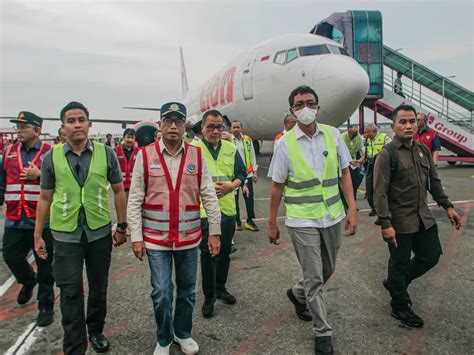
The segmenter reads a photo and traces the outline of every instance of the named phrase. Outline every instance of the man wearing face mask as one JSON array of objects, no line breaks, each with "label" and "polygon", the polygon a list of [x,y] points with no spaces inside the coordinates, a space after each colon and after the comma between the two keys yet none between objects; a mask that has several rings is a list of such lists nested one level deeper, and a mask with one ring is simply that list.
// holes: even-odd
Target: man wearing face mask
[{"label": "man wearing face mask", "polygon": [[[331,339],[332,329],[327,320],[327,313],[324,301],[323,287],[334,271],[337,254],[341,241],[341,221],[346,217],[345,227],[348,235],[354,235],[357,228],[355,203],[349,169],[351,158],[339,131],[333,127],[315,122],[319,108],[317,94],[309,86],[299,86],[290,93],[289,102],[292,111],[297,118],[296,126],[277,141],[270,169],[272,180],[268,232],[269,242],[278,245],[279,231],[276,220],[279,205],[283,194],[286,208],[286,224],[299,262],[303,273],[303,278],[287,291],[287,296],[294,305],[298,318],[307,321],[313,321],[313,329],[315,336],[315,354],[333,354],[333,349]],[[348,212],[346,216],[339,191],[339,182],[348,205]]]}]

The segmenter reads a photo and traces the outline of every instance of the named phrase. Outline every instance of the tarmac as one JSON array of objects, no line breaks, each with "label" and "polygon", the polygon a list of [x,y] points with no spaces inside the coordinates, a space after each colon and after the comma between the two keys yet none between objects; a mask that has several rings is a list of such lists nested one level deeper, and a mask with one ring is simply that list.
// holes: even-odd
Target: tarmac
[{"label": "tarmac", "polygon": [[[413,302],[413,309],[425,320],[425,327],[418,329],[406,327],[390,316],[389,295],[381,284],[386,272],[388,257],[388,247],[381,237],[380,228],[374,225],[375,217],[368,217],[368,204],[363,198],[363,184],[358,195],[358,233],[354,236],[344,237],[337,261],[337,269],[325,287],[325,294],[329,321],[334,330],[333,343],[336,354],[474,354],[474,257],[474,239],[472,210],[474,206],[474,167],[467,165],[450,166],[440,162],[439,172],[448,195],[462,217],[462,228],[457,232],[451,225],[444,211],[433,203],[432,212],[437,221],[444,254],[437,266],[412,284],[409,289]],[[196,309],[194,313],[193,336],[200,345],[200,354],[314,354],[314,341],[311,323],[298,320],[285,292],[302,276],[283,218],[279,218],[281,236],[279,246],[269,244],[266,233],[271,180],[266,177],[270,158],[271,144],[265,141],[259,160],[259,179],[255,187],[255,208],[260,232],[240,231],[234,236],[237,252],[233,254],[227,289],[237,297],[237,304],[230,306],[217,301],[214,318],[204,319],[201,314],[202,294],[199,267],[198,272]],[[108,314],[104,332],[111,342],[110,354],[152,354],[156,343],[156,328],[150,295],[151,291],[147,261],[141,262],[134,257],[129,243],[114,249],[109,279]],[[0,266],[0,352],[11,354],[62,354],[62,333],[58,291],[55,309],[55,322],[48,327],[42,328],[35,326],[37,312],[34,300],[22,307],[15,302],[20,287],[14,280],[4,262]],[[171,346],[171,354],[182,354],[177,344]],[[241,200],[242,219],[246,218],[245,207]],[[285,215],[283,206],[278,216]],[[3,218],[0,222],[3,231]]]}]

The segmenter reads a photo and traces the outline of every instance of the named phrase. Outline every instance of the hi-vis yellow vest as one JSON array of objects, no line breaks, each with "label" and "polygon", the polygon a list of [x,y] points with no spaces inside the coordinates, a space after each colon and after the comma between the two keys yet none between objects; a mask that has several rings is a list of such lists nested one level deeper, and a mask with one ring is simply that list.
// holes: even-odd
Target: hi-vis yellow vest
[{"label": "hi-vis yellow vest", "polygon": [[305,159],[298,144],[293,128],[282,137],[286,140],[289,156],[295,175],[287,180],[284,190],[284,200],[286,208],[286,215],[290,217],[305,219],[320,219],[328,213],[335,219],[339,217],[343,211],[343,205],[340,197],[338,185],[339,179],[338,172],[339,166],[335,140],[330,127],[322,124],[318,124],[324,135],[325,148],[328,153],[325,160],[322,182],[317,178]]},{"label": "hi-vis yellow vest", "polygon": [[[221,145],[217,159],[215,161],[206,145],[201,141],[196,141],[192,144],[201,148],[202,154],[208,166],[214,185],[215,185],[219,182],[232,182],[234,179],[234,174],[235,156],[237,149],[233,144],[225,140],[221,140]],[[220,209],[223,214],[227,216],[236,216],[235,196],[232,192],[218,199]],[[207,215],[201,201],[201,218],[207,218]]]},{"label": "hi-vis yellow vest", "polygon": [[77,228],[79,213],[81,206],[84,208],[88,227],[93,230],[103,227],[110,223],[110,216],[108,204],[107,175],[107,162],[105,145],[97,142],[93,142],[93,152],[88,175],[82,189],[72,172],[64,152],[63,144],[54,146],[52,153],[52,162],[54,167],[55,177],[55,190],[50,210],[50,226],[52,230],[62,232],[72,232]]},{"label": "hi-vis yellow vest", "polygon": [[[246,170],[247,174],[253,173],[253,165],[251,159],[251,151],[252,139],[247,135],[242,135],[242,141],[244,150],[245,160]],[[233,144],[237,145],[236,139],[234,136],[233,140]]]},{"label": "hi-vis yellow vest", "polygon": [[378,155],[382,149],[385,144],[386,134],[384,133],[379,133],[374,137],[373,144],[371,139],[369,138],[366,139],[366,154],[368,157],[372,157]]}]

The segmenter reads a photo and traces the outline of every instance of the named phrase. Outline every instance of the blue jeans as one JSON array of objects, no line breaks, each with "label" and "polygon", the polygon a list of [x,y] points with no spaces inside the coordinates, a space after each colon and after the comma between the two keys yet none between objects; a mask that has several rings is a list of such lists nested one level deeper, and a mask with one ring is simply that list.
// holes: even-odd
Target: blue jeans
[{"label": "blue jeans", "polygon": [[[179,251],[167,251],[147,249],[147,253],[151,276],[152,291],[151,295],[153,303],[155,319],[157,324],[157,341],[162,346],[168,346],[174,339],[174,334],[181,339],[185,339],[191,337],[192,324],[192,316],[195,304],[195,291],[197,267],[197,247],[192,249]],[[173,258],[175,266],[175,280],[177,288],[177,292],[176,307],[173,320],[173,296],[172,263]]]}]

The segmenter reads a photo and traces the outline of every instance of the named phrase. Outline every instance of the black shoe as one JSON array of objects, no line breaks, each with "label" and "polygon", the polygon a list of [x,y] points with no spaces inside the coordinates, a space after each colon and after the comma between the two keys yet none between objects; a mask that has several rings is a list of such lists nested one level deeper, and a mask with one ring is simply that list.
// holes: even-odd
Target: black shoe
[{"label": "black shoe", "polygon": [[108,351],[110,347],[110,344],[106,337],[102,334],[91,334],[90,336],[89,334],[89,339],[95,352],[100,353],[104,353]]},{"label": "black shoe", "polygon": [[329,355],[334,353],[333,348],[331,340],[331,336],[324,336],[320,337],[316,337],[315,340],[315,354],[318,355]]},{"label": "black shoe", "polygon": [[232,295],[226,290],[224,288],[224,290],[216,292],[217,299],[219,299],[223,301],[225,303],[231,305],[236,303],[236,298]]},{"label": "black shoe", "polygon": [[45,327],[53,323],[54,317],[54,312],[53,310],[41,309],[39,312],[36,323],[38,327]]},{"label": "black shoe", "polygon": [[421,328],[424,324],[424,323],[422,319],[408,306],[398,309],[392,309],[391,314],[392,317],[401,321],[401,323],[410,327]]},{"label": "black shoe", "polygon": [[35,280],[33,284],[27,285],[23,285],[17,297],[17,300],[18,304],[23,305],[27,303],[31,300],[33,294],[33,290],[35,286],[37,283],[36,274],[35,276]]},{"label": "black shoe", "polygon": [[310,321],[313,319],[312,318],[311,314],[310,314],[306,304],[302,305],[304,304],[299,303],[293,293],[291,288],[287,290],[287,295],[290,300],[294,305],[295,307],[295,311],[298,318],[304,321]]},{"label": "black shoe", "polygon": [[376,216],[377,214],[375,210],[373,208],[369,214],[369,216]]},{"label": "black shoe", "polygon": [[202,314],[204,318],[210,318],[213,316],[214,312],[214,304],[216,299],[214,298],[209,298],[211,299],[206,298],[204,303],[202,307]]},{"label": "black shoe", "polygon": [[243,230],[241,221],[239,220],[237,220],[236,223],[236,229],[237,231],[241,231]]},{"label": "black shoe", "polygon": [[245,227],[247,230],[254,231],[259,231],[259,229],[257,225],[256,225],[254,221],[248,221],[245,223]]}]

